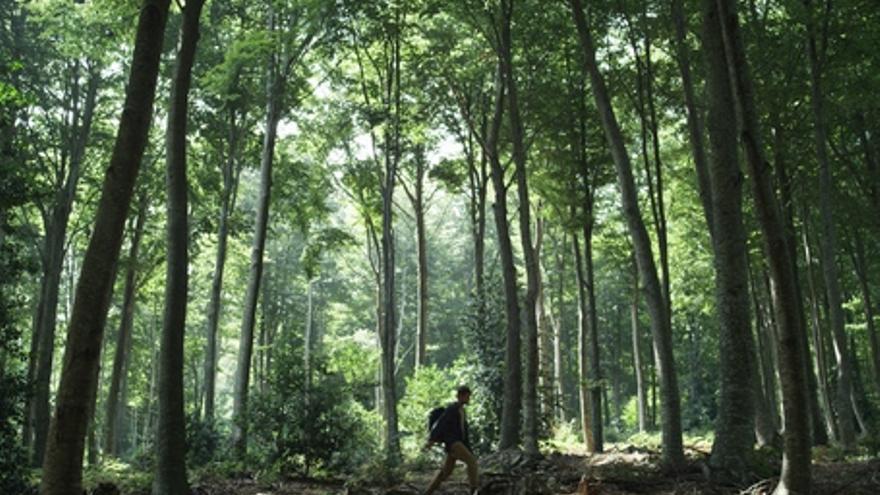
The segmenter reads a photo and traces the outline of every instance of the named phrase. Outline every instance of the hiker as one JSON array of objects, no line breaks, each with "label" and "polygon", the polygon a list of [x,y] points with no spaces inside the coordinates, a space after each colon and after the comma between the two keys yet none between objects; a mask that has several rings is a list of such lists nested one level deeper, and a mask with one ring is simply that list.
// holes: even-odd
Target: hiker
[{"label": "hiker", "polygon": [[477,461],[470,448],[468,425],[464,406],[470,402],[471,390],[466,386],[460,386],[457,390],[457,400],[444,408],[435,422],[433,411],[431,415],[429,438],[424,447],[425,451],[436,443],[443,443],[446,455],[443,465],[425,492],[425,495],[431,495],[439,486],[453,471],[457,461],[463,461],[467,466],[468,481],[472,495],[478,493],[478,470]]}]

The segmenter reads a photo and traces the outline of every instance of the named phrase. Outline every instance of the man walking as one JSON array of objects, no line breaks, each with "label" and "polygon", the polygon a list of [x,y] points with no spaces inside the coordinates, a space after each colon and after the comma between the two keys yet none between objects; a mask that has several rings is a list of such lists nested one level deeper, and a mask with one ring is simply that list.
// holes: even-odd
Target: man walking
[{"label": "man walking", "polygon": [[428,441],[425,446],[426,450],[436,443],[443,443],[446,452],[446,456],[442,467],[426,490],[425,495],[431,495],[439,486],[453,471],[457,460],[466,463],[470,489],[472,494],[478,494],[478,470],[477,461],[472,453],[469,441],[468,425],[464,406],[469,403],[471,392],[467,386],[460,386],[457,390],[457,400],[446,407],[439,419],[431,427]]}]

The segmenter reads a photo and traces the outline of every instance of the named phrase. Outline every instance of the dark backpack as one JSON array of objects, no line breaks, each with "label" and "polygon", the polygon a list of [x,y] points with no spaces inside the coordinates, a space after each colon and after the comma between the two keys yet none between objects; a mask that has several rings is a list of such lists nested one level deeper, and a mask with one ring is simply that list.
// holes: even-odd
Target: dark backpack
[{"label": "dark backpack", "polygon": [[445,412],[445,407],[436,407],[430,411],[428,418],[428,430],[429,436]]}]

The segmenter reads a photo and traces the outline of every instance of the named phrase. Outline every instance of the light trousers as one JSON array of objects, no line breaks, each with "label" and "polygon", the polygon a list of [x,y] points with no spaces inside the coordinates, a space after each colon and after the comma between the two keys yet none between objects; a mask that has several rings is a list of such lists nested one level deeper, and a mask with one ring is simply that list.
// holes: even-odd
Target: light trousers
[{"label": "light trousers", "polygon": [[427,495],[432,494],[440,485],[444,481],[450,476],[453,471],[457,461],[461,461],[465,463],[467,467],[468,482],[471,490],[477,489],[479,485],[478,480],[478,471],[477,460],[467,447],[461,442],[456,442],[450,446],[441,469],[436,475],[425,493]]}]

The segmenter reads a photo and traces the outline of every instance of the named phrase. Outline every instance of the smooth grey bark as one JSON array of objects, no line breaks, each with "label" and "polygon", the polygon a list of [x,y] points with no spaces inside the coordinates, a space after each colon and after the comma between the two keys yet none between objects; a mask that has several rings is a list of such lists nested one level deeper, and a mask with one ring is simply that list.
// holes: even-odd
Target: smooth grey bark
[{"label": "smooth grey bark", "polygon": [[813,355],[813,363],[818,373],[817,393],[823,409],[824,428],[827,438],[837,441],[837,431],[833,416],[833,410],[828,389],[829,379],[828,362],[823,327],[820,314],[820,305],[813,268],[814,259],[812,255],[812,250],[809,239],[809,229],[810,223],[804,214],[803,236],[804,256],[808,286],[810,305],[811,338],[816,351]]},{"label": "smooth grey bark", "polygon": [[471,204],[472,234],[474,246],[474,267],[475,289],[481,302],[485,300],[484,288],[485,284],[485,243],[486,221],[486,205],[489,177],[487,157],[485,151],[481,155],[479,169],[475,166],[473,157],[469,157],[469,180],[471,184]]},{"label": "smooth grey bark", "polygon": [[245,309],[241,329],[238,360],[236,369],[233,402],[233,416],[236,422],[233,428],[233,442],[237,455],[243,457],[247,448],[247,428],[243,422],[247,413],[248,393],[257,304],[263,269],[263,256],[265,248],[272,180],[272,174],[278,122],[280,118],[280,101],[281,81],[275,73],[275,64],[273,60],[269,70],[270,75],[266,90],[268,98],[266,113],[265,130],[261,155],[260,184],[258,205],[251,254],[250,268],[244,304]]},{"label": "smooth grey bark", "polygon": [[427,167],[423,148],[419,147],[415,154],[414,163],[415,167],[412,188],[408,187],[405,181],[401,183],[413,209],[416,227],[416,236],[417,292],[416,296],[417,306],[415,357],[415,367],[419,368],[427,363],[428,298],[428,280],[427,241],[425,217],[427,208],[424,188],[427,171]]},{"label": "smooth grey bark", "polygon": [[600,364],[599,330],[598,313],[595,291],[595,274],[593,258],[593,224],[594,220],[590,210],[589,217],[583,227],[584,248],[585,279],[587,298],[587,305],[589,320],[589,381],[591,408],[593,415],[592,423],[595,453],[600,453],[604,452],[603,413],[603,401],[608,402],[603,397],[603,376]]},{"label": "smooth grey bark", "polygon": [[687,24],[682,6],[682,0],[671,0],[671,9],[675,36],[674,41],[675,55],[681,77],[686,109],[689,138],[697,179],[698,191],[704,216],[711,236],[714,223],[712,215],[711,198],[711,187],[709,181],[709,167],[705,149],[704,126],[701,115],[698,109],[686,40],[687,30]]},{"label": "smooth grey bark", "polygon": [[754,344],[752,338],[748,278],[747,239],[743,221],[742,190],[744,179],[738,162],[736,121],[730,118],[735,112],[723,41],[718,25],[718,12],[714,0],[703,0],[703,17],[702,47],[706,65],[708,98],[708,123],[710,151],[709,170],[711,214],[715,274],[716,309],[719,325],[719,340],[720,380],[719,408],[710,462],[714,475],[720,479],[747,481],[750,470],[749,456],[754,444]]},{"label": "smooth grey bark", "polygon": [[518,87],[515,74],[512,43],[511,27],[513,15],[513,0],[502,0],[501,5],[502,16],[499,41],[499,57],[502,76],[505,82],[515,175],[518,199],[519,229],[527,282],[524,304],[525,314],[525,342],[526,370],[524,384],[523,409],[523,444],[526,454],[533,456],[541,455],[538,448],[538,400],[537,395],[539,362],[536,305],[538,293],[538,261],[532,239],[531,224],[531,207],[526,169],[527,156],[523,126],[519,106]]},{"label": "smooth grey bark", "polygon": [[875,211],[874,220],[874,227],[880,232],[880,166],[877,159],[873,143],[873,136],[869,136],[868,128],[865,120],[864,111],[859,111],[855,117],[855,123],[858,134],[858,138],[861,146],[865,161],[866,175],[867,176],[871,202]]},{"label": "smooth grey bark", "polygon": [[774,491],[778,495],[791,493],[810,494],[811,465],[809,406],[807,396],[804,357],[798,339],[803,330],[796,303],[795,278],[777,199],[765,158],[750,76],[734,0],[716,0],[720,27],[722,32],[728,69],[737,109],[737,118],[741,141],[750,173],[754,200],[773,282],[776,316],[779,332],[778,339],[781,383],[783,391],[785,432],[783,446],[783,465],[779,483]]},{"label": "smooth grey bark", "polygon": [[[793,186],[794,178],[789,175],[787,162],[784,151],[784,142],[786,134],[781,125],[774,125],[773,130],[773,141],[774,167],[780,193],[782,216],[785,227],[786,238],[793,270],[796,276],[794,283],[797,305],[797,313],[801,319],[801,326],[805,331],[799,335],[799,342],[804,356],[811,356],[805,313],[803,290],[798,272],[797,259],[797,235],[794,218],[794,211]],[[830,409],[822,410],[819,403],[817,378],[809,359],[805,359],[808,398],[810,409],[812,439],[814,445],[823,445],[828,443],[828,432],[823,425],[834,420],[828,416]],[[778,121],[778,115],[774,120]]]},{"label": "smooth grey bark", "polygon": [[166,167],[167,213],[166,226],[167,252],[163,328],[160,340],[158,387],[158,419],[156,431],[156,463],[152,491],[153,495],[185,495],[189,493],[186,466],[186,419],[184,409],[184,340],[188,297],[189,239],[188,214],[188,188],[186,150],[189,97],[193,68],[199,36],[199,22],[204,0],[188,0],[183,9],[180,42],[171,89],[166,131]]},{"label": "smooth grey bark", "polygon": [[314,338],[314,310],[313,297],[315,278],[310,278],[307,282],[307,301],[306,318],[304,336],[304,349],[303,353],[304,365],[305,385],[304,390],[305,402],[308,406],[308,399],[312,384],[312,368],[311,364],[312,346]]},{"label": "smooth grey bark", "polygon": [[862,295],[865,317],[868,333],[868,337],[871,350],[871,359],[872,367],[874,374],[875,382],[880,387],[880,344],[878,340],[874,316],[873,300],[870,285],[868,281],[869,266],[861,233],[857,229],[854,235],[854,251],[852,255],[852,259]]},{"label": "smooth grey bark", "polygon": [[42,495],[64,495],[82,492],[82,466],[84,442],[90,414],[96,395],[101,346],[117,261],[122,242],[124,225],[148,136],[169,4],[169,0],[145,0],[140,12],[130,75],[116,139],[103,185],[91,238],[84,257],[69,328],[55,410],[49,433],[40,491]]},{"label": "smooth grey bark", "polygon": [[121,440],[118,435],[121,426],[120,422],[122,389],[128,367],[128,358],[132,344],[132,330],[136,298],[138,258],[141,240],[143,235],[149,196],[145,193],[141,193],[139,200],[138,211],[132,235],[126,266],[125,284],[123,296],[122,314],[117,337],[110,384],[105,404],[105,415],[103,444],[104,456],[119,457]]},{"label": "smooth grey bark", "polygon": [[45,236],[41,248],[41,260],[43,276],[34,332],[28,378],[33,385],[33,397],[30,401],[29,416],[24,437],[25,444],[31,441],[29,427],[33,427],[34,439],[31,462],[33,466],[41,466],[44,458],[51,413],[49,399],[54,353],[60,283],[67,243],[67,228],[80,177],[87,144],[91,129],[101,75],[95,67],[89,68],[84,96],[80,96],[79,61],[75,61],[72,76],[70,102],[73,108],[69,132],[72,136],[61,152],[62,157],[67,157],[67,176],[59,179],[63,180],[53,197],[51,211],[44,215]]},{"label": "smooth grey bark", "polygon": [[382,353],[382,367],[383,415],[385,422],[384,440],[386,461],[391,465],[397,465],[400,461],[400,448],[398,426],[396,374],[397,327],[395,279],[395,248],[393,222],[393,213],[394,205],[393,196],[401,155],[401,46],[402,8],[398,5],[395,9],[395,31],[387,42],[386,49],[390,55],[384,88],[384,106],[392,120],[390,125],[386,126],[384,137],[384,164],[380,187],[382,203],[382,233],[381,237],[382,275],[382,323],[380,338]]},{"label": "smooth grey bark", "polygon": [[635,255],[633,252],[632,267],[632,285],[630,307],[630,314],[633,357],[633,365],[636,382],[637,404],[637,419],[639,432],[645,432],[647,429],[647,397],[642,360],[641,338],[639,324],[639,295],[638,272],[635,260]]},{"label": "smooth grey bark", "polygon": [[758,382],[755,386],[755,433],[758,446],[772,445],[776,446],[781,445],[779,433],[779,410],[776,398],[777,388],[776,361],[773,356],[775,338],[773,334],[774,328],[768,321],[769,317],[762,302],[762,298],[767,299],[761,295],[751,261],[749,261],[749,274],[750,290],[754,312],[756,343],[755,361],[754,365],[756,378]]},{"label": "smooth grey bark", "polygon": [[[837,414],[836,421],[841,445],[848,451],[855,447],[855,428],[849,406],[852,393],[852,372],[849,361],[848,341],[846,334],[839,270],[836,258],[837,246],[837,232],[832,213],[833,205],[834,185],[831,173],[827,147],[827,135],[822,84],[822,68],[816,44],[813,21],[807,20],[807,52],[810,70],[811,100],[815,144],[820,168],[819,172],[819,206],[821,218],[822,270],[830,311],[829,317],[831,325],[835,357],[837,362],[835,405]],[[808,17],[813,16],[811,0],[804,0]]]},{"label": "smooth grey bark", "polygon": [[499,62],[495,83],[494,112],[487,131],[486,148],[495,198],[493,209],[504,285],[506,325],[505,370],[500,433],[499,450],[518,448],[520,441],[521,400],[522,394],[521,343],[520,305],[518,300],[517,277],[509,229],[507,202],[507,188],[505,178],[505,171],[501,163],[498,148],[498,143],[504,108],[505,82]]},{"label": "smooth grey bark", "polygon": [[680,466],[684,460],[682,440],[680,402],[677,373],[675,367],[668,307],[658,275],[650,241],[639,207],[632,167],[624,138],[614,112],[604,79],[597,66],[593,41],[580,0],[569,0],[584,56],[584,69],[590,77],[592,90],[613,159],[616,167],[623,211],[636,253],[636,260],[649,311],[662,399],[662,443],[664,463],[671,466]]},{"label": "smooth grey bark", "polygon": [[562,349],[564,340],[563,329],[566,321],[564,308],[565,304],[564,297],[566,264],[565,258],[566,235],[564,231],[562,235],[561,247],[554,245],[556,252],[556,271],[558,279],[555,302],[556,312],[555,317],[551,309],[550,315],[553,328],[553,344],[554,364],[553,377],[555,386],[554,391],[554,405],[558,422],[562,423],[566,421],[565,409],[562,404],[565,396],[565,387],[563,381],[563,353]]},{"label": "smooth grey bark", "polygon": [[540,213],[541,205],[540,201],[536,208],[535,231],[535,242],[534,246],[536,257],[538,261],[538,292],[536,298],[536,317],[539,353],[538,393],[539,397],[539,422],[543,424],[552,425],[555,418],[553,411],[553,355],[552,336],[549,324],[549,318],[545,294],[544,271],[541,260],[546,219]]},{"label": "smooth grey bark", "polygon": [[236,165],[239,142],[239,132],[236,121],[236,113],[234,109],[229,109],[229,132],[227,138],[229,149],[222,171],[223,179],[223,188],[221,194],[220,216],[218,228],[218,240],[216,257],[212,276],[210,298],[208,309],[208,322],[206,330],[206,348],[204,378],[204,418],[209,423],[213,422],[215,414],[216,380],[217,366],[217,337],[221,307],[222,288],[229,233],[229,218],[235,207],[239,176]]},{"label": "smooth grey bark", "polygon": [[584,265],[577,233],[574,233],[572,237],[578,288],[578,384],[578,393],[582,435],[588,452],[597,453],[594,430],[594,418],[597,414],[592,410],[591,389],[589,379],[589,353],[589,334],[590,318],[586,292],[587,284],[583,266]]}]

